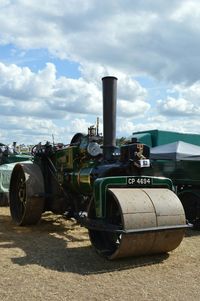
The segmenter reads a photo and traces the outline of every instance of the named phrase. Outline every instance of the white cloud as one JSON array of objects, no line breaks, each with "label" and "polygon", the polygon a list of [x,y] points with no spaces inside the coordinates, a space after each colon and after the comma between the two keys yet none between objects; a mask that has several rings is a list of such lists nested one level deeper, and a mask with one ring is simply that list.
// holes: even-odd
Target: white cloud
[{"label": "white cloud", "polygon": [[37,74],[33,73],[28,67],[19,67],[13,64],[7,65],[0,63],[0,93],[2,96],[11,97],[14,99],[27,100],[32,99],[35,97],[43,97],[50,96],[52,93],[53,85],[55,81],[56,77],[56,70],[54,64],[47,63],[46,68],[39,70]]},{"label": "white cloud", "polygon": [[[35,73],[27,67],[20,67],[13,64],[7,65],[0,63],[0,101],[1,129],[9,131],[11,137],[16,136],[20,138],[24,135],[24,139],[29,140],[41,139],[41,136],[48,137],[48,130],[53,131],[58,139],[63,138],[63,129],[67,129],[64,136],[70,140],[69,135],[73,135],[75,131],[87,132],[87,127],[89,126],[88,115],[93,115],[93,121],[97,116],[102,117],[102,84],[100,79],[89,82],[88,78],[81,77],[77,79],[68,78],[63,76],[56,78],[56,67],[52,64],[48,63],[45,68]],[[118,115],[128,117],[138,116],[145,113],[149,109],[150,105],[145,100],[147,93],[145,89],[140,86],[138,82],[120,73],[118,105]],[[4,133],[6,141],[9,138]],[[126,99],[120,99],[121,95]],[[64,122],[67,121],[67,128]]]},{"label": "white cloud", "polygon": [[188,18],[190,21],[190,25],[195,24],[199,27],[198,21],[200,16],[200,10],[199,1],[197,0],[189,1],[191,0],[187,0],[180,3],[180,4],[174,11],[171,15],[171,19],[181,23],[186,22],[188,22]]},{"label": "white cloud", "polygon": [[170,92],[173,93],[178,93],[180,96],[190,100],[191,101],[195,104],[198,105],[200,104],[200,80],[198,80],[190,85],[180,84],[173,87]]},{"label": "white cloud", "polygon": [[139,100],[133,101],[134,102],[124,100],[120,100],[119,102],[118,100],[118,115],[120,116],[129,117],[133,117],[135,116],[140,117],[138,116],[143,115],[150,109],[150,105],[147,103],[143,101]]},{"label": "white cloud", "polygon": [[183,98],[177,98],[169,97],[165,100],[159,100],[158,103],[158,108],[163,114],[174,115],[193,115],[200,114],[200,109],[189,101]]},{"label": "white cloud", "polygon": [[[173,0],[172,4],[165,0],[136,1],[96,0],[78,0],[74,1],[56,0],[43,0],[42,5],[40,0],[18,0],[14,1],[2,0],[0,4],[0,45],[12,45],[12,65],[0,52],[0,113],[1,117],[0,132],[0,138],[8,140],[16,136],[20,138],[37,140],[43,136],[49,136],[48,128],[53,131],[58,139],[65,137],[69,139],[74,130],[87,129],[90,120],[102,115],[102,98],[101,77],[108,75],[118,76],[118,104],[117,108],[119,123],[117,133],[129,135],[130,131],[151,128],[188,130],[197,129],[200,111],[199,107],[200,91],[199,66],[200,56],[199,24],[200,4],[198,0]],[[63,65],[66,59],[72,60],[80,66],[80,77],[73,79],[69,76],[60,76],[55,60],[63,59]],[[34,49],[46,53],[46,66],[36,71],[28,65],[28,52]],[[150,86],[138,82],[135,78],[144,78],[157,78],[155,82],[166,87],[170,87],[171,91],[162,91],[158,88],[160,95],[153,94]],[[158,99],[156,112],[153,104]],[[55,64],[49,63],[48,56]]]},{"label": "white cloud", "polygon": [[[12,115],[13,114],[29,114],[32,116],[48,116],[56,118],[63,117],[70,112],[74,113],[91,114],[98,115],[102,113],[102,100],[101,81],[99,77],[98,86],[94,80],[94,82],[88,82],[88,80],[83,78],[75,79],[64,77],[56,78],[56,69],[54,65],[49,63],[47,65],[44,69],[34,73],[28,68],[21,68],[15,65],[5,65],[0,62],[0,114]],[[120,101],[119,99],[120,107],[119,114],[125,115],[127,114],[131,116],[137,113],[141,113],[149,108],[149,104],[145,102],[144,98],[147,96],[146,90],[140,86],[138,82],[121,74],[121,78],[119,88],[119,97],[125,97]]]},{"label": "white cloud", "polygon": [[190,85],[182,84],[180,84],[174,85],[168,92],[168,93],[176,96],[167,96],[167,98],[166,99],[157,101],[158,109],[160,113],[168,115],[180,117],[181,116],[192,116],[195,118],[199,118],[200,112],[200,81],[197,81]]},{"label": "white cloud", "polygon": [[[139,0],[133,1],[117,1],[113,0],[100,2],[96,0],[80,1],[58,1],[52,0],[44,1],[42,6],[40,0],[17,1],[1,4],[0,32],[0,40],[3,45],[11,43],[25,50],[32,49],[46,49],[54,55],[60,58],[69,58],[81,63],[98,63],[105,66],[109,66],[127,73],[134,75],[139,73],[153,76],[157,78],[176,82],[197,80],[199,75],[199,68],[195,61],[200,57],[199,26],[199,17],[200,5],[198,1],[192,0],[186,0],[182,2],[174,0],[172,6],[166,1],[143,1]],[[180,26],[179,21],[184,19]]]},{"label": "white cloud", "polygon": [[101,91],[99,91],[97,86],[93,82],[89,83],[82,78],[76,80],[63,77],[56,81],[55,85],[55,89],[51,99],[47,101],[53,110],[57,110],[70,112],[83,113],[94,114],[98,114],[101,109]]}]

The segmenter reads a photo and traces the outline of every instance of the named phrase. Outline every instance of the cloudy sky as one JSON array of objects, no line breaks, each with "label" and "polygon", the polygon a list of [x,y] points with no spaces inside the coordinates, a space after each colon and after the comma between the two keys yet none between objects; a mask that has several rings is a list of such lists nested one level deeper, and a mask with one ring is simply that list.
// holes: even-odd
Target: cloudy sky
[{"label": "cloudy sky", "polygon": [[24,144],[51,141],[53,135],[56,142],[68,143],[73,134],[77,132],[86,132],[89,125],[95,124],[98,115],[102,124],[102,88],[101,77],[108,75],[118,76],[117,131],[117,137],[130,136],[133,131],[156,129],[200,133],[200,4],[199,0],[79,0],[0,0],[0,142],[9,143],[13,141]]}]

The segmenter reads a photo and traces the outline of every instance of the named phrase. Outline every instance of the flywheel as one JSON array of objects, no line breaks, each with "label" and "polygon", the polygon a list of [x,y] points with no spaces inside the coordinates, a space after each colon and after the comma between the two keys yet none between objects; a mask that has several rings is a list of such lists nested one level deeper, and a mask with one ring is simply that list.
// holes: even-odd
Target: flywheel
[{"label": "flywheel", "polygon": [[[186,224],[185,214],[181,203],[177,196],[169,189],[159,188],[150,188],[142,189],[136,188],[132,189],[126,188],[109,188],[107,192],[106,222],[113,225],[120,226],[122,232],[89,229],[90,240],[98,253],[111,260],[124,257],[145,255],[158,253],[165,253],[173,250],[180,244],[184,236]],[[95,210],[89,210],[89,217],[94,218]]]}]

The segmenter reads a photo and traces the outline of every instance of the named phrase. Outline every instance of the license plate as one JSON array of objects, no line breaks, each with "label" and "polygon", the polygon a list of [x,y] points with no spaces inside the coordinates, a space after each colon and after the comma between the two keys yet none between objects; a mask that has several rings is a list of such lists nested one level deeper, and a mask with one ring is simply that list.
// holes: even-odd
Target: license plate
[{"label": "license plate", "polygon": [[151,185],[152,183],[152,179],[148,177],[128,177],[127,180],[127,185],[129,186],[144,185]]}]

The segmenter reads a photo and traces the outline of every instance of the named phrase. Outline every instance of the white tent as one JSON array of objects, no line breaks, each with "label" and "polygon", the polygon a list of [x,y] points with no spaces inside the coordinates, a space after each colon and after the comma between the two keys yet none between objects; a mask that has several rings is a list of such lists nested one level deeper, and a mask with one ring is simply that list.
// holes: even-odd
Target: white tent
[{"label": "white tent", "polygon": [[199,146],[181,141],[178,141],[173,143],[162,145],[155,147],[151,148],[150,153],[150,157],[151,159],[168,160],[194,160],[199,161],[200,159],[200,146]]}]

